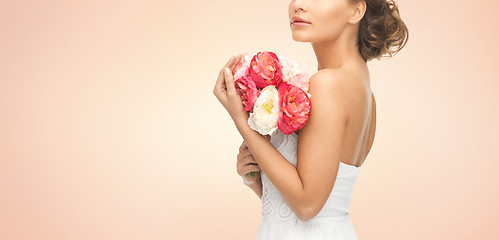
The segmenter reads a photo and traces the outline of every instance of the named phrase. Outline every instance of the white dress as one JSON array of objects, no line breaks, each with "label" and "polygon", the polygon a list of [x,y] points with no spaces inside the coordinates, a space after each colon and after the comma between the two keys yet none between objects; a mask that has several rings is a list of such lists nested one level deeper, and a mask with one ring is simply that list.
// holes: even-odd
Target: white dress
[{"label": "white dress", "polygon": [[[334,186],[330,195],[324,206],[318,214],[314,218],[304,221],[299,219],[267,177],[263,171],[260,172],[262,181],[262,222],[258,230],[257,236],[257,240],[319,240],[323,239],[332,240],[357,240],[358,238],[349,216],[349,210],[350,200],[358,174],[361,168],[340,162],[338,173]],[[278,130],[271,137],[271,142],[282,155],[296,167],[297,159],[297,150],[298,134],[294,133],[287,135]]]}]

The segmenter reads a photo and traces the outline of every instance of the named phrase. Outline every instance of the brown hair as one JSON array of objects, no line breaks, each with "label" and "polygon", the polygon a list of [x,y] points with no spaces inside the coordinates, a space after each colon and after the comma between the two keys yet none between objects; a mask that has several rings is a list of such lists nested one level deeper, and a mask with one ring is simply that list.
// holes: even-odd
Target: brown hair
[{"label": "brown hair", "polygon": [[[391,57],[403,48],[405,45],[409,36],[408,28],[402,20],[400,16],[398,6],[394,0],[364,0],[366,3],[366,11],[359,24],[358,43],[359,51],[366,62],[375,59],[381,59],[381,57]],[[357,2],[362,0],[351,0]]]}]

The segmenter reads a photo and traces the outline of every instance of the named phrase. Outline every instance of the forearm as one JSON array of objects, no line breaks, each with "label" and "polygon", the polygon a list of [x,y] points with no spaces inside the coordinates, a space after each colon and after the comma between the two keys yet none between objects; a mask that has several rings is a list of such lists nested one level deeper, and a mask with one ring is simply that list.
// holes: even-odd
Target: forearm
[{"label": "forearm", "polygon": [[[255,192],[260,199],[262,198],[262,183],[260,179],[260,177],[258,177],[258,178],[255,182],[250,184],[246,184],[247,186]],[[258,174],[259,176],[259,173]]]},{"label": "forearm", "polygon": [[305,202],[304,188],[296,167],[292,164],[262,135],[250,128],[246,121],[238,121],[236,125],[246,144],[252,153],[255,160],[259,166],[283,197],[296,214],[300,214],[309,206]]}]

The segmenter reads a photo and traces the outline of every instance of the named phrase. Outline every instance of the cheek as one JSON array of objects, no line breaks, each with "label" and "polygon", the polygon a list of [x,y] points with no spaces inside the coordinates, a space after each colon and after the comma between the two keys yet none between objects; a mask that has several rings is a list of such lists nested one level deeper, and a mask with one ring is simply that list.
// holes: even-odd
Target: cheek
[{"label": "cheek", "polygon": [[331,1],[330,4],[323,5],[317,12],[313,14],[316,20],[316,29],[325,34],[329,35],[329,36],[333,35],[337,35],[345,26],[347,22],[347,18],[346,15],[347,11],[348,11],[346,7],[341,5],[342,4],[337,4],[337,1]]}]

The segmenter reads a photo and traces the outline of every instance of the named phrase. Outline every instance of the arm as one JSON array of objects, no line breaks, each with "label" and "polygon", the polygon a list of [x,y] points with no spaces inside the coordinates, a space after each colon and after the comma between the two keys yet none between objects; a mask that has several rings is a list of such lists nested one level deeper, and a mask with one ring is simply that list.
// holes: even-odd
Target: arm
[{"label": "arm", "polygon": [[297,153],[297,164],[296,168],[278,152],[270,142],[257,132],[250,128],[246,121],[237,121],[236,126],[261,169],[265,172],[267,176],[291,208],[301,220],[307,220],[314,217],[321,210],[330,194],[334,185],[340,162],[342,142],[347,122],[348,101],[344,100],[348,94],[345,90],[342,80],[344,76],[338,72],[319,71],[310,78],[309,91],[311,95],[312,108],[310,117],[306,124],[300,131]]},{"label": "arm", "polygon": [[262,198],[262,185],[261,178],[260,174],[257,174],[257,177],[254,183],[248,184],[245,183],[249,188],[253,190],[260,199]]}]

